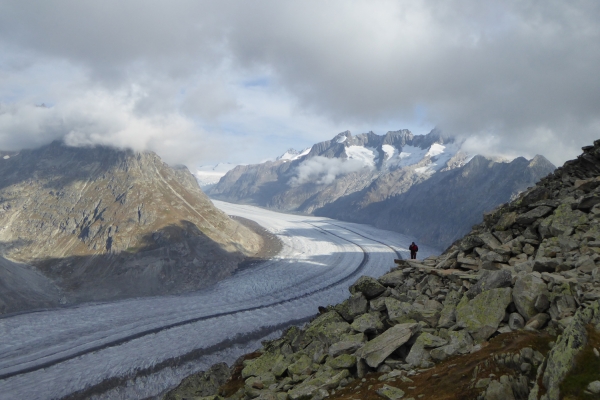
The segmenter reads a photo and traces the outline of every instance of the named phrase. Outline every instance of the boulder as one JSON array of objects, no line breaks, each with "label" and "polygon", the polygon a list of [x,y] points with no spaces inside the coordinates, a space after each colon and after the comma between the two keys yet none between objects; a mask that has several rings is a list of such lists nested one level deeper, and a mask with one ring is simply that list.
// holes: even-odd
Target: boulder
[{"label": "boulder", "polygon": [[483,398],[485,400],[515,400],[513,392],[509,384],[502,383],[498,381],[491,381],[488,386],[486,390],[485,394]]},{"label": "boulder", "polygon": [[444,301],[437,327],[440,328],[448,328],[454,325],[456,321],[456,306],[460,300],[460,295],[456,290],[451,290],[447,295]]},{"label": "boulder", "polygon": [[302,339],[304,346],[299,347],[303,347],[314,339],[324,341],[325,344],[330,345],[338,341],[341,335],[350,331],[350,325],[335,311],[330,311],[318,317],[309,324]]},{"label": "boulder", "polygon": [[516,222],[517,214],[516,212],[510,212],[502,215],[502,216],[499,220],[495,226],[495,229],[499,231],[505,231],[508,229]]},{"label": "boulder", "polygon": [[516,222],[522,225],[530,225],[535,221],[548,215],[553,211],[553,208],[546,206],[539,206],[527,212],[516,217]]},{"label": "boulder", "polygon": [[367,276],[361,276],[349,289],[352,294],[361,293],[368,299],[372,299],[384,292],[386,288],[381,284],[374,278]]},{"label": "boulder", "polygon": [[175,400],[185,398],[189,398],[211,396],[216,394],[220,386],[224,384],[231,376],[229,368],[226,363],[219,363],[212,366],[208,371],[195,374],[188,376],[180,383],[178,387],[169,392],[164,398],[166,400]]},{"label": "boulder", "polygon": [[442,361],[451,356],[457,354],[465,354],[470,352],[473,344],[473,339],[466,331],[463,330],[459,331],[451,331],[447,333],[450,339],[450,343],[444,346],[432,349],[430,353],[431,358],[438,361]]},{"label": "boulder", "polygon": [[358,316],[367,312],[368,305],[368,301],[362,293],[357,293],[353,295],[348,299],[348,312],[351,318],[355,318]]},{"label": "boulder", "polygon": [[548,237],[564,235],[568,236],[571,235],[575,228],[588,222],[587,214],[579,210],[572,210],[570,204],[561,204],[554,212],[553,214],[545,218],[540,224],[538,228],[540,235],[544,238]]},{"label": "boulder", "polygon": [[482,242],[492,250],[496,248],[501,246],[501,244],[499,240],[491,233],[489,232],[485,232],[479,235],[478,235]]},{"label": "boulder", "polygon": [[[566,376],[571,370],[575,364],[575,360],[577,356],[585,347],[588,341],[587,334],[587,325],[591,323],[594,325],[600,323],[600,302],[597,301],[588,307],[577,311],[571,323],[564,331],[548,354],[546,358],[545,368],[542,372],[542,382],[547,391],[546,394],[548,400],[558,400],[560,397],[560,385]],[[539,392],[540,388],[536,382],[533,392]]]},{"label": "boulder", "polygon": [[439,337],[428,333],[421,333],[417,338],[410,351],[406,358],[406,362],[416,367],[421,366],[423,361],[429,361],[431,358],[428,349],[440,347],[445,345],[449,342]]},{"label": "boulder", "polygon": [[442,304],[434,300],[427,300],[422,304],[417,302],[413,303],[412,308],[409,313],[409,317],[417,321],[422,321],[427,323],[431,327],[436,327],[438,322],[443,308]]},{"label": "boulder", "polygon": [[523,329],[525,326],[525,321],[523,317],[518,313],[512,313],[509,315],[509,319],[508,323],[509,327],[513,330]]},{"label": "boulder", "polygon": [[532,271],[543,273],[541,272],[547,272],[551,273],[556,271],[556,269],[561,263],[555,258],[540,257],[536,257],[533,264]]},{"label": "boulder", "polygon": [[397,270],[388,273],[382,276],[378,279],[381,284],[385,286],[392,287],[396,287],[400,285],[404,282],[406,277],[403,272],[403,270]]},{"label": "boulder", "polygon": [[484,242],[480,237],[473,235],[469,235],[471,236],[466,236],[462,239],[460,241],[458,245],[459,249],[464,252],[472,249],[476,247],[481,246],[485,243]]},{"label": "boulder", "polygon": [[512,283],[512,276],[509,270],[489,271],[485,270],[481,275],[480,278],[475,285],[471,286],[471,288],[466,292],[466,296],[471,299],[484,291],[493,289],[506,287],[510,287]]},{"label": "boulder", "polygon": [[482,341],[490,337],[497,329],[499,324],[505,316],[505,312],[507,307],[511,301],[511,288],[499,288],[482,292],[470,301],[465,295],[458,305],[456,312],[458,325],[466,329],[472,336],[475,340]]},{"label": "boulder", "polygon": [[364,341],[360,340],[343,340],[332,344],[329,348],[329,353],[332,357],[336,357],[341,354],[353,354],[364,345]]},{"label": "boulder", "polygon": [[535,307],[537,297],[543,294],[548,296],[547,284],[540,278],[532,274],[525,274],[517,277],[512,294],[513,300],[518,311],[526,320],[528,320],[540,312]]},{"label": "boulder", "polygon": [[416,321],[409,316],[413,308],[412,305],[406,302],[402,302],[393,298],[387,297],[389,298],[385,298],[385,304],[387,311],[389,320],[394,323],[399,323],[414,322]]},{"label": "boulder", "polygon": [[550,319],[549,315],[545,313],[541,313],[534,315],[531,319],[530,318],[525,326],[526,331],[527,330],[534,331],[543,328]]},{"label": "boulder", "polygon": [[405,395],[404,391],[398,388],[390,386],[386,384],[381,387],[381,388],[377,390],[377,394],[383,398],[389,400],[396,400],[400,399]]},{"label": "boulder", "polygon": [[352,329],[358,332],[365,333],[374,333],[383,330],[383,324],[381,320],[378,312],[372,313],[363,314],[355,319],[351,326]]},{"label": "boulder", "polygon": [[408,341],[421,327],[416,323],[405,323],[393,326],[372,340],[368,342],[360,349],[356,353],[357,356],[365,360],[368,365],[373,368],[376,368],[393,352]]}]

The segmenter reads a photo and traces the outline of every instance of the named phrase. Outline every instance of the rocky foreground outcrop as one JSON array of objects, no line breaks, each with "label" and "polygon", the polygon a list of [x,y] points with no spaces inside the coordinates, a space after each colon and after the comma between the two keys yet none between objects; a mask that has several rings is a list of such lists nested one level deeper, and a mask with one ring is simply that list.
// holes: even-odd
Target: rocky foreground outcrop
[{"label": "rocky foreground outcrop", "polygon": [[171,168],[154,153],[140,153],[100,146],[76,148],[55,142],[41,148],[5,154],[0,161],[0,282],[9,282],[0,293],[0,314],[34,308],[55,306],[60,301],[70,303],[182,292],[199,288],[229,275],[244,258],[257,252],[262,242],[260,236],[216,209],[199,187],[193,175],[185,168]]},{"label": "rocky foreground outcrop", "polygon": [[[513,201],[484,216],[484,222],[440,255],[420,261],[397,261],[398,266],[380,278],[362,277],[350,288],[351,296],[343,303],[323,309],[321,314],[303,328],[291,327],[279,339],[265,343],[261,350],[242,359],[230,370],[218,389],[207,390],[201,385],[183,385],[166,395],[165,399],[321,399],[326,398],[353,399],[521,399],[598,398],[600,394],[600,187],[600,140],[587,147],[578,159],[570,161]],[[216,373],[212,370],[193,379],[214,382]]]}]

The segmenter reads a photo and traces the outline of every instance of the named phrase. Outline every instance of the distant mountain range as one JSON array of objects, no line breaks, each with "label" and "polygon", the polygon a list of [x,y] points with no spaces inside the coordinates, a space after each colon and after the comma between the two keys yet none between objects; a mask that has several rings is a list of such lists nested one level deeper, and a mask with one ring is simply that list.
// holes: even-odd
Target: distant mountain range
[{"label": "distant mountain range", "polygon": [[259,164],[238,166],[227,172],[217,183],[206,191],[211,197],[227,201],[257,205],[283,211],[299,212],[369,224],[407,234],[430,245],[443,248],[462,236],[476,223],[480,221],[482,213],[510,199],[554,170],[555,166],[542,156],[537,156],[530,161],[520,157],[511,161],[468,154],[461,150],[461,143],[435,129],[426,135],[414,135],[408,130],[393,131],[380,136],[371,132],[354,136],[348,131],[340,133],[330,140],[315,144],[308,151],[287,153],[276,160]]},{"label": "distant mountain range", "polygon": [[155,153],[141,153],[104,147],[70,147],[58,142],[37,149],[11,153],[0,153],[0,305],[0,313],[57,305],[59,301],[73,303],[137,296],[177,293],[206,286],[229,275],[245,257],[258,251],[263,240],[257,234],[229,218],[215,207],[201,190],[193,176],[185,167],[173,168],[163,163]]}]

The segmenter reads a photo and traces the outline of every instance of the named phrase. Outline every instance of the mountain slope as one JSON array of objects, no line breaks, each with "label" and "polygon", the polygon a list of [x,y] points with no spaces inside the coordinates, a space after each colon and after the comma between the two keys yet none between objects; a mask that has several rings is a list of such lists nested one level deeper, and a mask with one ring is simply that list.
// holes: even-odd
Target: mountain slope
[{"label": "mountain slope", "polygon": [[255,253],[261,245],[260,237],[216,209],[199,188],[195,179],[187,169],[168,167],[155,153],[137,153],[104,147],[74,148],[55,142],[39,149],[22,151],[0,162],[0,252],[9,260],[34,266],[54,282],[64,293],[69,302],[110,299],[121,297],[175,293],[205,286],[230,274],[244,257]]},{"label": "mountain slope", "polygon": [[426,135],[413,135],[409,130],[400,130],[380,136],[371,132],[354,136],[347,132],[340,133],[331,140],[315,144],[307,154],[292,159],[237,167],[226,174],[208,193],[215,198],[233,202],[252,204],[284,211],[299,212],[369,224],[411,235],[418,240],[439,248],[447,246],[467,231],[474,224],[480,221],[481,214],[508,200],[554,170],[554,166],[540,155],[530,162],[521,157],[509,162],[481,157],[469,157],[455,140],[435,130]]},{"label": "mountain slope", "polygon": [[512,197],[526,189],[541,178],[554,170],[554,166],[541,155],[529,161],[521,157],[509,162],[494,162],[482,156],[476,156],[463,167],[438,172],[426,180],[416,183],[407,190],[395,196],[386,198],[382,201],[365,199],[368,195],[382,191],[370,186],[368,193],[355,196],[348,196],[317,210],[315,214],[334,218],[375,225],[380,228],[398,231],[439,248],[444,248],[468,232],[471,226],[480,222],[484,212],[491,210],[499,204],[509,201]]}]

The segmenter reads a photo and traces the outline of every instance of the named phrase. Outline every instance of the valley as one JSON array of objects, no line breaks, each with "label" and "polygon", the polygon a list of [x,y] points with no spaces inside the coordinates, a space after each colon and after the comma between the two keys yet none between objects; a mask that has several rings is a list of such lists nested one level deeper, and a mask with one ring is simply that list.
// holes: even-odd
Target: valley
[{"label": "valley", "polygon": [[[255,221],[282,241],[281,253],[271,259],[253,267],[241,270],[211,287],[185,295],[137,298],[109,302],[89,303],[66,308],[11,315],[0,319],[0,393],[9,398],[86,398],[97,394],[97,398],[145,398],[155,396],[179,382],[182,377],[203,369],[217,361],[231,362],[255,346],[256,341],[289,325],[302,323],[313,317],[318,307],[339,302],[347,296],[347,287],[361,275],[379,276],[390,269],[394,258],[405,257],[411,239],[401,234],[362,225],[316,217],[284,214],[253,207],[214,201],[215,205],[227,214]],[[422,245],[418,256],[423,259],[440,251]]]}]

